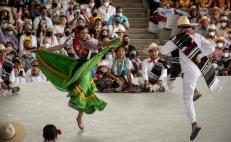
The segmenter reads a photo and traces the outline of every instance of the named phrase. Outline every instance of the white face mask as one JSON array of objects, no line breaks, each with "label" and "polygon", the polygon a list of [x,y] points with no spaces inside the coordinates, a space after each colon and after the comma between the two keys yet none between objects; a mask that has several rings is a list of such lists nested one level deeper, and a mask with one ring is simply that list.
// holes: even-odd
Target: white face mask
[{"label": "white face mask", "polygon": [[224,44],[225,43],[219,42],[217,43],[217,47],[222,48]]},{"label": "white face mask", "polygon": [[223,53],[223,57],[227,58],[228,56],[229,58],[229,53]]},{"label": "white face mask", "polygon": [[91,8],[94,7],[95,3],[91,2],[90,4],[89,2],[89,5]]},{"label": "white face mask", "polygon": [[117,15],[122,16],[124,14],[120,13],[117,13]]},{"label": "white face mask", "polygon": [[104,6],[108,7],[109,6],[109,2],[104,2]]},{"label": "white face mask", "polygon": [[209,35],[213,37],[215,36],[215,32],[209,32]]},{"label": "white face mask", "polygon": [[221,27],[223,27],[223,28],[227,26],[227,23],[225,22],[221,22]]},{"label": "white face mask", "polygon": [[213,63],[213,67],[216,69],[218,66],[216,63]]}]

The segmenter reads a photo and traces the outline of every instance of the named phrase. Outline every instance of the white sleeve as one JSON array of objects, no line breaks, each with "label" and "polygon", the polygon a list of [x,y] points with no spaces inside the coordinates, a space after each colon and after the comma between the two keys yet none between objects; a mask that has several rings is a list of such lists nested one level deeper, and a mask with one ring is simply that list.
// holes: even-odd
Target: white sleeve
[{"label": "white sleeve", "polygon": [[160,48],[160,50],[161,54],[169,56],[171,56],[171,52],[175,50],[176,48],[177,50],[177,47],[170,39],[164,46]]},{"label": "white sleeve", "polygon": [[203,56],[207,56],[214,52],[215,51],[215,47],[207,40],[201,35],[200,34],[201,38],[201,48],[202,54],[201,53],[202,58]]},{"label": "white sleeve", "polygon": [[148,68],[146,60],[145,59],[142,63],[142,75],[144,79],[144,80],[148,80]]},{"label": "white sleeve", "polygon": [[159,78],[159,80],[162,80],[167,77],[167,69],[163,69]]},{"label": "white sleeve", "polygon": [[130,59],[128,59],[128,69],[130,69],[130,70],[134,68],[132,63]]},{"label": "white sleeve", "polygon": [[13,69],[10,74],[9,79],[9,81],[13,83],[14,82],[16,78],[15,77],[15,73],[14,69]]},{"label": "white sleeve", "polygon": [[35,30],[37,30],[40,19],[39,17],[36,17],[33,23],[33,26]]}]

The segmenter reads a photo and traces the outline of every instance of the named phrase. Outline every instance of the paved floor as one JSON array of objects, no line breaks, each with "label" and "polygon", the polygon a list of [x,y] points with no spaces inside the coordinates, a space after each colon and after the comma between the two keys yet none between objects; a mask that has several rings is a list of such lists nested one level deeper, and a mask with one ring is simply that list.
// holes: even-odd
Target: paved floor
[{"label": "paved floor", "polygon": [[[30,84],[22,86],[22,90],[20,95],[14,96],[0,97],[0,121],[6,121],[6,120],[19,122],[25,126],[28,132],[25,142],[42,142],[42,129],[44,125],[50,123],[54,124],[62,130],[62,134],[59,138],[59,142],[188,142],[191,129],[186,116],[183,105],[182,96],[181,79],[177,79],[176,90],[175,88],[171,95],[167,94],[97,94],[102,98],[109,103],[104,111],[89,115],[84,115],[85,131],[80,131],[77,126],[75,119],[77,112],[67,106],[68,99],[65,93],[58,91],[48,83],[42,84]],[[205,85],[203,80],[198,81],[198,88],[204,95],[196,104],[197,118],[199,123],[202,127],[202,131],[196,139],[195,142],[231,142],[231,88],[229,84],[231,81],[231,77],[226,78],[221,78],[221,85],[223,86],[223,90],[208,96],[208,90]]]}]

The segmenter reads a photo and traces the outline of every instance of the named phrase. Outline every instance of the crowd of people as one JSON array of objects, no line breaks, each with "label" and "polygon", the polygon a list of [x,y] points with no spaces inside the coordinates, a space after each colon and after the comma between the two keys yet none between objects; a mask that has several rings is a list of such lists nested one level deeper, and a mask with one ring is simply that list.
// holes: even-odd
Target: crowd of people
[{"label": "crowd of people", "polygon": [[217,71],[217,75],[224,76],[231,75],[231,28],[230,24],[231,20],[230,1],[226,0],[192,0],[194,1],[186,0],[175,0],[173,1],[169,0],[157,1],[148,1],[150,5],[151,11],[151,15],[149,21],[149,32],[156,33],[162,29],[172,29],[172,36],[176,35],[177,29],[173,26],[177,24],[174,23],[179,16],[186,16],[190,19],[191,25],[195,31],[203,36],[213,44],[216,48],[215,52],[208,56],[212,62]]},{"label": "crowd of people", "polygon": [[[94,75],[94,80],[99,92],[164,92],[165,90],[163,79],[167,78],[167,73],[170,66],[165,60],[160,58],[159,46],[154,43],[150,43],[150,45],[144,49],[144,53],[149,57],[141,62],[135,46],[130,44],[130,39],[128,34],[126,34],[129,29],[129,20],[123,13],[123,8],[119,6],[114,8],[112,0],[70,0],[66,1],[62,0],[35,0],[31,1],[21,0],[4,0],[0,2],[0,32],[1,84],[1,91],[13,93],[19,91],[18,84],[30,82],[42,82],[47,80],[39,68],[35,53],[33,51],[37,49],[48,49],[52,47],[57,47],[65,45],[65,47],[53,52],[62,54],[74,59],[81,59],[86,60],[91,58],[99,52],[104,49],[116,38],[121,38],[122,44],[116,49],[112,49],[103,59],[92,72]],[[154,1],[155,4],[149,1],[152,15],[150,18],[149,26],[155,28],[150,32],[158,32],[159,29],[164,28],[168,20],[171,15],[185,15],[190,17],[191,23],[194,23],[194,29],[208,39],[216,48],[215,52],[208,56],[217,70],[217,75],[231,75],[231,41],[230,18],[228,14],[230,8],[230,4],[217,3],[217,1],[186,1],[188,2],[163,0],[164,1]],[[84,42],[87,40],[91,42]]]}]

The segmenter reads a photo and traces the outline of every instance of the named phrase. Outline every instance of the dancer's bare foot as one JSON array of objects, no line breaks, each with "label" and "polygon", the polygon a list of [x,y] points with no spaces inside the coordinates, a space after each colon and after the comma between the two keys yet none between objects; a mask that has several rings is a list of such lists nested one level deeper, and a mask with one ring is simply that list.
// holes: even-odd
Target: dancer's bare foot
[{"label": "dancer's bare foot", "polygon": [[78,126],[82,131],[84,128],[84,126],[82,121],[80,117],[79,116],[76,118]]},{"label": "dancer's bare foot", "polygon": [[196,138],[198,134],[201,129],[201,126],[200,128],[196,122],[195,122],[193,123],[192,124],[192,130],[190,138],[191,142],[192,141]]}]

